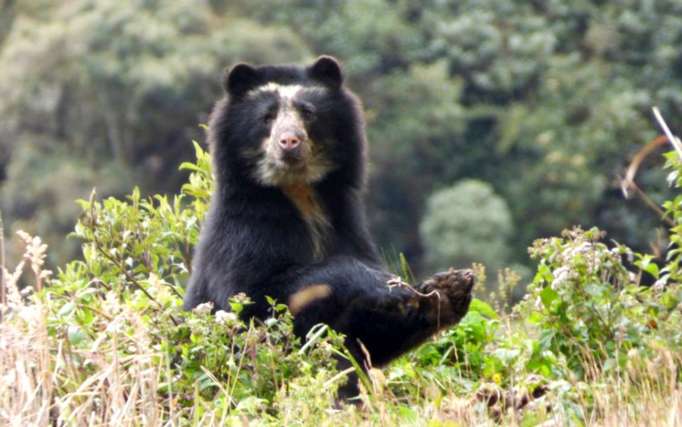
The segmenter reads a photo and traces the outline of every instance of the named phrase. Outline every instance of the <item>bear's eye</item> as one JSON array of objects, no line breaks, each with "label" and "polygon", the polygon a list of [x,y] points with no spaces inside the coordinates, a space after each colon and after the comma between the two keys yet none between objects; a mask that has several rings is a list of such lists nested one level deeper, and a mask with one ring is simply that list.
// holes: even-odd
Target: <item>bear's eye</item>
[{"label": "bear's eye", "polygon": [[295,105],[299,112],[301,116],[304,120],[310,120],[314,118],[316,112],[314,106],[308,103],[300,102]]},{"label": "bear's eye", "polygon": [[277,112],[273,110],[270,110],[265,113],[262,118],[263,122],[268,123],[272,122],[272,121],[276,118]]}]

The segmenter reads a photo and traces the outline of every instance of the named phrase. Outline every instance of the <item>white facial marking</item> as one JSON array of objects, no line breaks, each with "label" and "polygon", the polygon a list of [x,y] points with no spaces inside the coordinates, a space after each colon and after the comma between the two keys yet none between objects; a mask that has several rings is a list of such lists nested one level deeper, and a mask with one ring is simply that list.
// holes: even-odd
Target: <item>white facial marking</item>
[{"label": "white facial marking", "polygon": [[303,86],[299,85],[282,85],[272,82],[266,84],[255,88],[248,92],[248,95],[251,96],[261,93],[266,92],[274,92],[278,93],[281,97],[290,99],[294,97],[297,93],[303,89]]},{"label": "white facial marking", "polygon": [[314,86],[292,85],[283,85],[273,82],[268,83],[250,90],[247,94],[247,96],[254,96],[261,93],[268,92],[274,92],[279,94],[280,96],[288,101],[292,100],[300,91],[322,91],[326,89],[322,86]]}]

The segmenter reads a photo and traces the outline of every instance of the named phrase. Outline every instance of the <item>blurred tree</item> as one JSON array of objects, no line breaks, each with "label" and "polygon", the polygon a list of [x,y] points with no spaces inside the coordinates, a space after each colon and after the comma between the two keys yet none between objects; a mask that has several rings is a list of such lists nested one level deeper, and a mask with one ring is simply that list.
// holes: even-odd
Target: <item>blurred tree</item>
[{"label": "blurred tree", "polygon": [[[382,247],[406,254],[417,271],[422,247],[416,225],[422,214],[426,198],[435,187],[466,174],[476,155],[476,150],[471,150],[463,137],[466,120],[465,112],[459,102],[461,83],[448,78],[446,68],[442,62],[427,66],[413,66],[409,70],[396,72],[372,82],[364,94],[367,100],[366,106],[369,123],[368,130],[371,154],[371,180],[369,201],[373,230]],[[467,156],[461,155],[468,149]]]},{"label": "blurred tree", "polygon": [[514,229],[510,211],[504,199],[495,194],[491,184],[476,180],[462,180],[454,185],[434,192],[428,199],[425,213],[420,225],[420,233],[426,248],[426,262],[431,269],[441,270],[453,266],[467,266],[474,262],[482,262],[493,272],[509,263],[510,248],[507,242]]},{"label": "blurred tree", "polygon": [[[562,1],[463,0],[458,2],[394,0],[267,0],[256,2],[245,0],[136,0],[129,2],[77,0],[66,2],[4,0],[13,12],[4,42],[0,39],[0,183],[6,175],[26,183],[27,193],[43,186],[33,179],[60,185],[43,174],[20,171],[19,144],[39,144],[31,157],[52,156],[51,144],[64,148],[57,157],[80,170],[87,181],[117,193],[136,181],[146,190],[169,191],[181,181],[175,165],[192,151],[186,142],[201,135],[196,124],[204,121],[211,102],[220,96],[219,77],[222,66],[242,60],[258,63],[297,62],[322,53],[336,54],[344,63],[349,83],[366,104],[371,155],[370,218],[382,247],[406,253],[417,269],[426,246],[418,233],[426,198],[434,190],[468,177],[489,182],[509,206],[515,226],[510,238],[510,262],[527,263],[525,248],[533,239],[576,223],[596,224],[637,249],[647,248],[658,218],[636,203],[623,201],[616,178],[634,151],[655,135],[648,109],[656,103],[668,117],[682,116],[682,0]],[[21,195],[18,187],[6,183],[0,190],[0,206],[29,222],[49,206],[39,203],[30,209],[17,209],[32,194]],[[638,178],[655,199],[667,190],[660,174],[643,171]],[[95,171],[124,170],[125,179],[115,177],[105,184]]]},{"label": "blurred tree", "polygon": [[[83,159],[76,156],[66,147],[53,140],[43,140],[41,144],[36,144],[33,139],[17,139],[17,146],[7,173],[7,180],[2,189],[2,211],[4,216],[13,219],[12,230],[40,230],[44,240],[54,243],[58,249],[51,261],[59,264],[73,254],[79,252],[80,246],[79,242],[68,240],[64,241],[64,237],[72,231],[80,210],[75,200],[88,197],[96,182],[98,194],[118,194],[122,191],[133,187],[134,183],[124,167],[116,162],[111,162],[95,169]],[[10,258],[14,259],[22,254],[13,252],[14,248],[10,245]]]},{"label": "blurred tree", "polygon": [[[500,191],[511,203],[519,228],[517,232],[518,246],[524,245],[535,237],[554,233],[569,224],[595,224],[595,213],[606,196],[621,198],[617,193],[609,194],[610,187],[618,188],[617,175],[624,166],[624,158],[635,147],[651,139],[655,134],[644,113],[652,101],[646,92],[634,87],[625,79],[608,79],[609,70],[591,63],[583,65],[575,55],[555,59],[533,101],[513,104],[496,117],[495,134],[497,138],[496,155],[515,167],[488,170],[486,175],[503,184]],[[533,221],[521,221],[524,217]]]},{"label": "blurred tree", "polygon": [[246,2],[245,9],[266,23],[283,25],[294,30],[304,38],[315,52],[323,52],[343,58],[346,70],[357,81],[356,89],[360,90],[367,78],[388,73],[397,68],[404,69],[424,55],[424,41],[418,28],[406,21],[406,3],[383,0],[358,0],[353,2],[338,0],[266,0],[257,2]]},{"label": "blurred tree", "polygon": [[[556,46],[556,37],[543,16],[530,13],[531,6],[523,3],[498,0],[472,0],[453,3],[442,2],[442,6],[430,10],[424,17],[424,22],[435,29],[429,46],[436,56],[447,58],[451,73],[464,79],[466,83],[463,99],[466,103],[489,102],[497,104],[505,104],[534,91]],[[447,9],[450,19],[442,19],[443,8]]]},{"label": "blurred tree", "polygon": [[[490,156],[477,163],[477,172],[472,175],[493,183],[510,204],[518,228],[514,234],[517,261],[525,261],[523,249],[535,237],[555,233],[569,224],[600,224],[616,238],[643,249],[653,237],[656,217],[640,207],[624,209],[617,178],[629,156],[655,134],[650,118],[650,107],[656,103],[673,116],[682,105],[679,98],[682,81],[681,50],[673,48],[682,40],[682,24],[679,0],[606,2],[597,1],[559,2],[509,2],[501,0],[452,2],[432,1],[421,17],[433,57],[447,59],[452,77],[463,80],[462,101],[469,118],[465,139],[477,147],[485,146]],[[660,179],[657,186],[649,188],[655,195],[666,192],[664,180]],[[659,177],[650,177],[645,173],[641,180],[654,183]],[[635,222],[644,226],[633,228]]]},{"label": "blurred tree", "polygon": [[144,186],[163,191],[174,189],[178,185],[177,161],[187,156],[189,139],[199,136],[198,125],[206,116],[212,102],[220,95],[219,76],[224,65],[241,60],[260,62],[301,57],[307,53],[294,35],[283,30],[264,30],[247,21],[234,19],[214,22],[209,9],[194,1],[140,1],[128,2],[83,0],[68,3],[57,11],[48,25],[34,25],[30,19],[19,19],[7,47],[0,58],[1,70],[0,92],[4,100],[2,113],[18,130],[52,136],[73,148],[94,163],[111,158],[131,167]]},{"label": "blurred tree", "polygon": [[15,0],[0,0],[0,47],[1,47],[6,37],[9,33],[12,27],[15,18],[16,10],[15,12],[16,4]]}]

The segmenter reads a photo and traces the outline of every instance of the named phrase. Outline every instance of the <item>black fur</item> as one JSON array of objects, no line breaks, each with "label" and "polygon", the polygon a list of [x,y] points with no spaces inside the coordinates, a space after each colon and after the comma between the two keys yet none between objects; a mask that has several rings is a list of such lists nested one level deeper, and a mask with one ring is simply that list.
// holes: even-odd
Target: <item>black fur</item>
[{"label": "black fur", "polygon": [[[185,299],[185,308],[190,309],[203,302],[212,301],[217,309],[226,309],[229,296],[244,291],[254,302],[244,316],[262,318],[269,316],[265,295],[287,304],[293,295],[312,285],[325,285],[331,294],[311,301],[295,314],[295,331],[302,336],[316,323],[325,323],[346,334],[349,347],[358,359],[362,360],[359,343],[366,347],[375,365],[383,364],[422,341],[441,327],[458,321],[467,310],[473,279],[467,274],[456,276],[452,271],[445,285],[428,285],[445,291],[445,298],[421,297],[405,286],[390,286],[386,283],[394,277],[385,270],[367,229],[363,199],[365,182],[366,144],[360,102],[343,84],[341,69],[333,58],[323,57],[310,67],[237,65],[225,78],[227,96],[216,104],[210,120],[209,135],[216,176],[216,188],[194,257],[193,272]],[[306,131],[321,147],[334,168],[311,186],[328,221],[322,257],[316,256],[308,227],[300,211],[278,186],[260,184],[254,179],[255,161],[243,153],[258,149],[271,130],[267,121],[261,118],[275,100],[272,94],[246,94],[253,88],[270,82],[308,86],[323,85],[327,90],[307,94],[305,101],[315,106],[315,118],[306,123]]]}]

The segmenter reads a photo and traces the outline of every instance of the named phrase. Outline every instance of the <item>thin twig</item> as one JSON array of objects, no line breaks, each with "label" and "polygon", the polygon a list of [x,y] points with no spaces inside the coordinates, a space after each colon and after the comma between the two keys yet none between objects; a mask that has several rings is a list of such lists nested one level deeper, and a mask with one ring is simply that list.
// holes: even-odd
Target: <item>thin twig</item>
[{"label": "thin twig", "polygon": [[351,373],[356,369],[352,366],[348,368],[339,372],[331,378],[324,383],[323,386],[324,389],[328,388],[331,384],[333,384],[338,380],[341,378],[346,376]]},{"label": "thin twig", "polygon": [[360,339],[356,339],[357,342],[364,356],[364,364],[367,371],[371,370],[373,367],[370,353],[369,352],[363,343]]},{"label": "thin twig", "polygon": [[654,211],[660,216],[662,221],[663,221],[671,227],[675,225],[674,221],[667,217],[664,211],[660,208],[656,202],[654,202],[634,181],[629,184],[629,188],[650,208]]},{"label": "thin twig", "polygon": [[440,299],[440,295],[438,291],[434,289],[428,293],[423,293],[419,291],[412,286],[408,283],[404,281],[399,277],[395,277],[388,280],[387,284],[390,290],[395,287],[403,287],[407,289],[420,297],[427,298],[435,295]]},{"label": "thin twig", "polygon": [[424,298],[428,298],[435,295],[438,301],[437,308],[437,316],[436,327],[439,331],[441,328],[440,320],[441,314],[441,296],[437,289],[433,289],[433,290],[427,293],[422,293],[412,286],[404,281],[403,281],[401,277],[397,276],[393,278],[388,280],[387,284],[390,290],[395,287],[402,287],[407,289],[420,297]]}]

